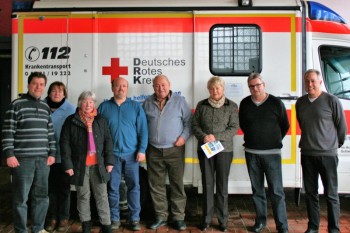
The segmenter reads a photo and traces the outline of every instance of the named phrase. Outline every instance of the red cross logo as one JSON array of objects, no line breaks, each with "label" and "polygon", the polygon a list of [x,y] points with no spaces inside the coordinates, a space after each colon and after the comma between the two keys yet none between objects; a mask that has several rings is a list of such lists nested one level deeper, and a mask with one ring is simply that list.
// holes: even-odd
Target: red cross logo
[{"label": "red cross logo", "polygon": [[110,75],[111,77],[111,83],[114,79],[118,78],[122,75],[128,75],[128,67],[126,66],[120,66],[120,59],[118,58],[111,58],[111,66],[103,66],[102,69],[102,74],[105,75]]}]

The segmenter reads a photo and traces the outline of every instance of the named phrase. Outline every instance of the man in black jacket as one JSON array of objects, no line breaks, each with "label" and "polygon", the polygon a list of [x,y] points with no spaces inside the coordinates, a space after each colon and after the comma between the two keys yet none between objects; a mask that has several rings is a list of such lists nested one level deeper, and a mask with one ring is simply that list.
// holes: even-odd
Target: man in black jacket
[{"label": "man in black jacket", "polygon": [[285,196],[283,188],[282,175],[281,156],[282,140],[286,134],[289,128],[289,124],[285,107],[281,100],[270,94],[266,93],[265,88],[265,84],[260,74],[256,73],[252,73],[248,78],[248,85],[251,95],[243,99],[240,104],[239,115],[240,126],[244,134],[244,139],[245,155],[248,171],[250,177],[253,195],[253,200],[256,212],[256,219],[255,224],[252,228],[252,231],[259,232],[265,228],[267,217],[267,203],[264,184],[264,175],[266,176],[271,200],[276,227],[279,233],[284,233],[288,232],[288,227],[285,200]]}]

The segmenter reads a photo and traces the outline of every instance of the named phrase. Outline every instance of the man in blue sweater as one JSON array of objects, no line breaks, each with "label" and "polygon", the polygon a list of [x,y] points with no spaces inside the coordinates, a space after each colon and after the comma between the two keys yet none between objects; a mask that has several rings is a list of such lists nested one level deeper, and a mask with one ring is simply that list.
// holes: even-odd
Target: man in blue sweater
[{"label": "man in blue sweater", "polygon": [[168,216],[168,206],[166,190],[166,175],[168,174],[171,192],[170,196],[172,216],[175,223],[175,227],[179,230],[186,230],[186,225],[184,221],[185,216],[186,196],[183,185],[185,144],[191,133],[191,111],[184,97],[175,94],[170,91],[170,83],[168,79],[165,75],[161,74],[156,76],[153,80],[153,88],[155,93],[146,100],[143,105],[147,118],[149,133],[149,144],[147,150],[147,170],[151,195],[156,217],[156,221],[149,227],[154,230],[166,224]]},{"label": "man in blue sweater", "polygon": [[44,101],[40,100],[46,85],[47,79],[45,75],[39,72],[32,72],[28,78],[28,93],[13,101],[6,112],[2,133],[3,138],[2,143],[3,151],[7,161],[7,165],[11,168],[12,180],[12,192],[13,222],[16,233],[27,233],[27,203],[29,192],[31,191],[31,227],[33,233],[44,233],[44,223],[49,203],[48,192],[48,179],[50,167],[55,161],[56,151],[54,131],[50,114],[51,112],[49,107]]},{"label": "man in blue sweater", "polygon": [[301,138],[299,144],[301,151],[301,162],[303,174],[303,179],[306,195],[306,202],[309,222],[308,227],[305,233],[318,233],[320,221],[318,186],[318,180],[320,175],[324,188],[324,193],[327,203],[328,229],[328,233],[339,233],[339,224],[340,206],[338,192],[338,181],[337,174],[338,158],[337,154],[338,148],[342,146],[345,140],[347,132],[347,127],[345,117],[342,106],[338,98],[321,90],[322,80],[319,70],[310,69],[304,75],[304,81],[307,94],[299,98],[296,103],[296,109],[297,117],[301,130]]},{"label": "man in blue sweater", "polygon": [[289,128],[289,124],[285,107],[281,100],[270,94],[266,93],[265,88],[265,84],[260,74],[256,73],[252,73],[248,78],[248,85],[251,95],[243,99],[240,104],[239,111],[239,116],[240,126],[244,134],[244,139],[245,155],[248,171],[250,177],[256,214],[255,224],[252,228],[252,232],[260,232],[265,228],[267,219],[267,202],[264,183],[264,175],[266,176],[276,227],[279,233],[284,233],[288,232],[288,228],[284,189],[283,191],[282,173],[281,156],[282,140],[286,134]]},{"label": "man in blue sweater", "polygon": [[120,77],[112,80],[112,89],[114,96],[109,100],[104,102],[99,106],[98,111],[107,119],[114,143],[114,153],[116,157],[116,163],[111,173],[111,178],[108,184],[108,194],[111,213],[112,229],[118,229],[120,225],[119,190],[123,171],[127,188],[127,197],[129,210],[130,214],[129,218],[131,230],[136,231],[141,229],[139,222],[140,218],[139,216],[141,208],[140,203],[139,167],[139,162],[144,161],[148,140],[148,133],[146,117],[142,106],[137,102],[127,98],[128,88],[128,83],[126,79]]}]

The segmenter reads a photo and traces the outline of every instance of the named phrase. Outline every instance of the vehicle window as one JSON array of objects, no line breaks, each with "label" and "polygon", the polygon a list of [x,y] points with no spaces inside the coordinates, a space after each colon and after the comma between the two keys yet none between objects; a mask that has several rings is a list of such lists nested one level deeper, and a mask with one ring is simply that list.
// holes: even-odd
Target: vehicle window
[{"label": "vehicle window", "polygon": [[327,91],[340,98],[350,99],[350,48],[346,47],[334,46],[321,46],[319,51],[320,53],[321,63],[324,80]]},{"label": "vehicle window", "polygon": [[210,33],[210,69],[212,74],[224,76],[247,75],[253,72],[261,72],[261,29],[256,25],[216,25],[211,28]]}]

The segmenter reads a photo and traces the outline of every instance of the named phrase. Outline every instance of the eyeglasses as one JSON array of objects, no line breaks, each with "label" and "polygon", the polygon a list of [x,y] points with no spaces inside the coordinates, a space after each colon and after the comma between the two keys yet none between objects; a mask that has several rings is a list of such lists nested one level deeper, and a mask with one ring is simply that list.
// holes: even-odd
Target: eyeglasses
[{"label": "eyeglasses", "polygon": [[250,89],[254,89],[255,87],[260,88],[263,83],[259,83],[254,85],[250,85],[248,86],[249,88]]}]

